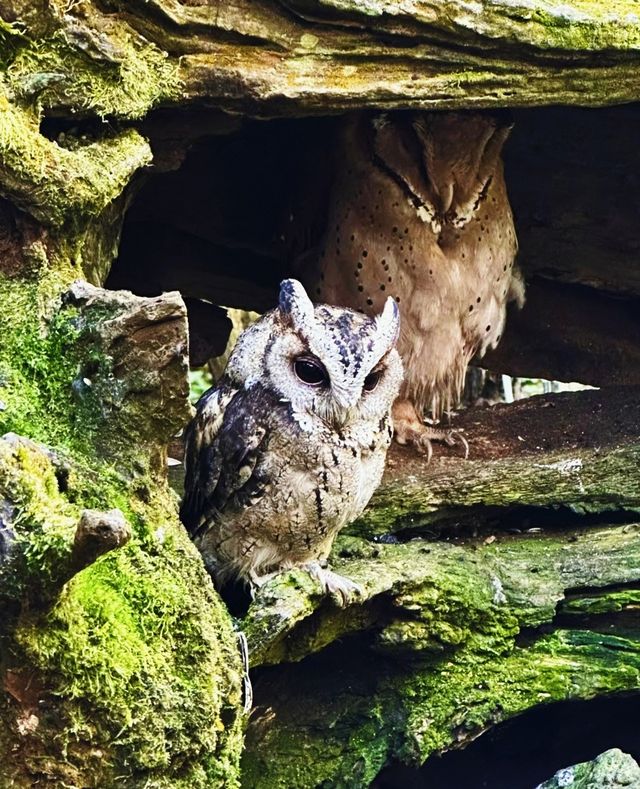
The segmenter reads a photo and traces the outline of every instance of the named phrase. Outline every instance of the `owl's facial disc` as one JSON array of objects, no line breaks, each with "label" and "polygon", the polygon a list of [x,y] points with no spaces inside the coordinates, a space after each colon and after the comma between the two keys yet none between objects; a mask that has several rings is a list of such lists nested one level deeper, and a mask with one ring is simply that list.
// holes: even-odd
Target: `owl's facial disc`
[{"label": "owl's facial disc", "polygon": [[282,322],[281,333],[268,349],[269,362],[266,367],[269,372],[278,371],[272,378],[272,385],[292,407],[294,412],[314,415],[338,430],[357,419],[381,417],[388,411],[399,387],[401,364],[394,347],[399,333],[399,311],[396,303],[390,298],[380,316],[372,318],[348,309],[326,305],[313,305],[301,284],[295,280],[284,280],[281,285],[279,304],[275,313]]}]

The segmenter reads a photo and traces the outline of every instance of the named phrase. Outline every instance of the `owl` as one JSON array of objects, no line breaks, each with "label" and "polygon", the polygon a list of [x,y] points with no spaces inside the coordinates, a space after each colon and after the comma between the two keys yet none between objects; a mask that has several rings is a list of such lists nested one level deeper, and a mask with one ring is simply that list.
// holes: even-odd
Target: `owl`
[{"label": "owl", "polygon": [[504,328],[507,301],[523,302],[524,290],[521,276],[514,264],[517,244],[500,155],[511,126],[494,113],[402,113],[377,116],[358,114],[344,119],[336,152],[336,175],[331,191],[327,228],[319,248],[298,258],[296,270],[315,298],[373,314],[390,294],[401,309],[402,327],[397,346],[405,368],[405,380],[393,411],[397,442],[410,443],[431,455],[431,439],[454,443],[456,432],[425,426],[422,417],[427,409],[437,420],[458,403],[469,361],[497,344]]},{"label": "owl", "polygon": [[380,314],[373,317],[349,309],[313,304],[299,281],[291,279],[281,282],[279,304],[241,334],[218,384],[203,395],[197,405],[197,414],[186,431],[186,476],[181,518],[201,552],[218,588],[231,578],[241,579],[255,589],[281,570],[300,565],[319,581],[324,590],[345,603],[357,590],[357,585],[326,568],[326,559],[337,532],[361,513],[381,480],[386,453],[392,439],[391,408],[402,381],[402,364],[395,346],[399,332],[399,311],[394,299],[387,299]]}]

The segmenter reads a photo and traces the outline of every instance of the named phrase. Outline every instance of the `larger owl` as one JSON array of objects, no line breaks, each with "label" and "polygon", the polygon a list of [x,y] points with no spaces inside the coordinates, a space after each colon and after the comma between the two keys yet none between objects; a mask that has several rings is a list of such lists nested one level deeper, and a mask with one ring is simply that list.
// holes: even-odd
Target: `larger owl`
[{"label": "larger owl", "polygon": [[392,115],[357,114],[344,119],[336,152],[336,176],[332,188],[326,234],[317,250],[298,259],[297,272],[316,298],[373,314],[390,294],[401,308],[402,326],[398,347],[405,367],[405,381],[393,412],[397,440],[431,452],[431,439],[452,441],[453,432],[426,427],[421,416],[428,409],[437,420],[458,403],[469,361],[499,342],[504,326],[507,301],[514,299],[522,304],[524,291],[520,273],[514,266],[517,244],[500,155],[511,126],[497,114],[463,113],[400,113]]},{"label": "larger owl", "polygon": [[402,364],[395,347],[399,331],[399,312],[395,301],[387,299],[380,314],[372,318],[349,309],[312,304],[300,282],[286,279],[281,285],[278,307],[268,312],[240,335],[221,380],[201,398],[186,437],[186,480],[181,516],[218,586],[235,576],[255,587],[283,569],[301,565],[320,581],[325,590],[347,600],[357,587],[323,566],[337,532],[361,513],[381,479],[386,453],[392,438],[390,409],[402,382]]}]

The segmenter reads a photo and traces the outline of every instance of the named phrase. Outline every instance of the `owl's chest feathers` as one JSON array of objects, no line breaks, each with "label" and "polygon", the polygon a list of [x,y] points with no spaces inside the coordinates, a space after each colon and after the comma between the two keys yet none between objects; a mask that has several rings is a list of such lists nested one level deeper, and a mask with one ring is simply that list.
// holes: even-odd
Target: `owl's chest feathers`
[{"label": "owl's chest feathers", "polygon": [[383,461],[391,439],[390,415],[386,414],[377,422],[367,419],[358,420],[340,429],[334,428],[316,415],[307,413],[303,415],[291,409],[291,415],[298,428],[292,432],[288,431],[286,440],[290,451],[281,453],[285,460],[285,466],[298,469],[318,478],[323,485],[329,476],[328,490],[332,487],[331,480],[346,488],[343,482],[360,474],[363,469],[367,469],[371,460],[381,456]]},{"label": "owl's chest feathers", "polygon": [[391,438],[390,420],[385,416],[375,428],[363,421],[339,432],[330,428],[315,416],[311,416],[296,430],[271,436],[269,450],[273,452],[274,464],[268,511],[259,504],[243,515],[244,519],[251,522],[252,534],[258,529],[264,538],[280,546],[287,552],[312,550],[326,538],[330,539],[341,528],[360,514],[380,481],[384,466],[384,460]]}]

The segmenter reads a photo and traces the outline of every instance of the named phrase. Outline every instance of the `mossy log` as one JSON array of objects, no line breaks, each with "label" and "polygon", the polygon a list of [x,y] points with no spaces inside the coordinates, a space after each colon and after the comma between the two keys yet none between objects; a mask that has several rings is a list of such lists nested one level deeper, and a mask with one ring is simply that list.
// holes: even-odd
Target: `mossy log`
[{"label": "mossy log", "polygon": [[[324,115],[357,109],[451,109],[568,103],[595,106],[639,99],[640,24],[635,1],[565,3],[548,0],[485,3],[304,0],[204,4],[169,0],[79,2],[0,0],[0,435],[0,783],[17,786],[235,787],[242,740],[243,670],[232,623],[176,517],[176,501],[166,482],[166,445],[188,418],[186,312],[179,294],[136,296],[102,290],[118,252],[124,216],[150,164],[160,173],[178,169],[192,141],[242,129],[238,114],[258,118]],[[308,576],[295,572],[264,587],[245,618],[256,682],[256,708],[249,732],[244,771],[245,786],[366,786],[389,759],[418,763],[434,752],[463,744],[494,723],[542,702],[639,689],[640,658],[633,610],[637,605],[637,441],[626,432],[573,446],[545,446],[539,422],[535,453],[410,465],[399,454],[371,511],[336,546],[334,565],[363,584],[363,598],[344,611],[321,598]],[[267,307],[282,269],[259,243],[253,268],[245,262],[248,249],[218,226],[219,237],[166,234],[152,250],[148,226],[140,235],[153,267],[157,254],[198,263],[187,270],[191,296],[229,304],[228,296]],[[609,273],[590,260],[590,279],[617,294],[639,293],[624,252]],[[256,237],[247,218],[259,216],[271,234],[274,203],[251,184],[252,210],[238,210],[243,236]],[[212,270],[207,240],[213,240],[226,291]],[[137,253],[120,258],[136,275]],[[632,319],[619,326],[619,338],[631,334]],[[572,269],[559,279],[585,283]],[[230,200],[220,181],[217,200]],[[242,160],[222,152],[230,167]],[[544,527],[530,518],[544,512]]]},{"label": "mossy log", "polygon": [[631,756],[617,749],[611,749],[601,754],[591,762],[582,763],[561,769],[552,778],[540,785],[537,789],[563,789],[568,786],[572,789],[598,789],[598,787],[608,787],[608,789],[622,789],[629,787],[640,786],[640,768]]},{"label": "mossy log", "polygon": [[[242,778],[246,787],[368,786],[385,764],[395,761],[418,766],[434,753],[461,747],[493,725],[537,705],[640,690],[640,633],[636,616],[640,593],[639,447],[640,393],[634,389],[546,397],[468,414],[459,424],[473,425],[470,461],[440,456],[431,465],[415,460],[404,450],[394,450],[385,481],[364,517],[337,540],[332,566],[361,585],[364,595],[345,609],[320,597],[312,581],[295,572],[268,583],[252,604],[244,622],[254,668],[255,709],[248,731]],[[615,431],[589,420],[610,407],[618,410]],[[548,423],[544,436],[536,432],[539,421]]]},{"label": "mossy log", "polygon": [[[185,52],[180,69],[189,95],[213,97],[222,106],[260,114],[299,114],[368,107],[468,108],[474,106],[514,106],[556,103],[604,104],[634,100],[638,93],[634,62],[640,31],[634,3],[616,2],[605,7],[585,1],[576,9],[557,2],[484,3],[471,6],[464,2],[423,2],[404,6],[384,0],[362,3],[355,0],[310,2],[299,0],[282,9],[277,4],[242,2],[215,12],[182,8],[169,39],[164,29],[158,38]],[[184,35],[196,23],[201,34],[195,47]],[[166,10],[169,4],[161,0],[155,5]],[[212,37],[217,45],[208,51]],[[230,40],[222,42],[222,30]]]},{"label": "mossy log", "polygon": [[635,1],[617,0],[604,5],[586,0],[572,6],[552,0],[471,4],[457,0],[403,4],[379,0],[364,3],[353,0],[291,0],[286,4],[245,0],[231,4],[178,3],[173,0],[67,4],[13,0],[1,4],[9,90],[16,96],[36,97],[45,106],[68,112],[71,108],[113,117],[140,117],[157,102],[205,100],[227,109],[258,115],[321,113],[365,107],[458,108],[570,103],[592,105],[628,102],[639,98],[637,73],[640,27]]},{"label": "mossy log", "polygon": [[[27,788],[44,781],[60,786],[235,787],[242,739],[243,671],[233,626],[177,516],[177,501],[166,482],[166,444],[189,416],[186,374],[186,310],[177,293],[149,299],[105,291],[81,282],[65,288],[63,273],[54,269],[59,293],[47,278],[4,280],[2,309],[6,332],[2,353],[2,428],[15,426],[38,441],[7,432],[0,441],[0,762],[0,785]],[[40,287],[48,281],[51,292],[47,299]]]}]

